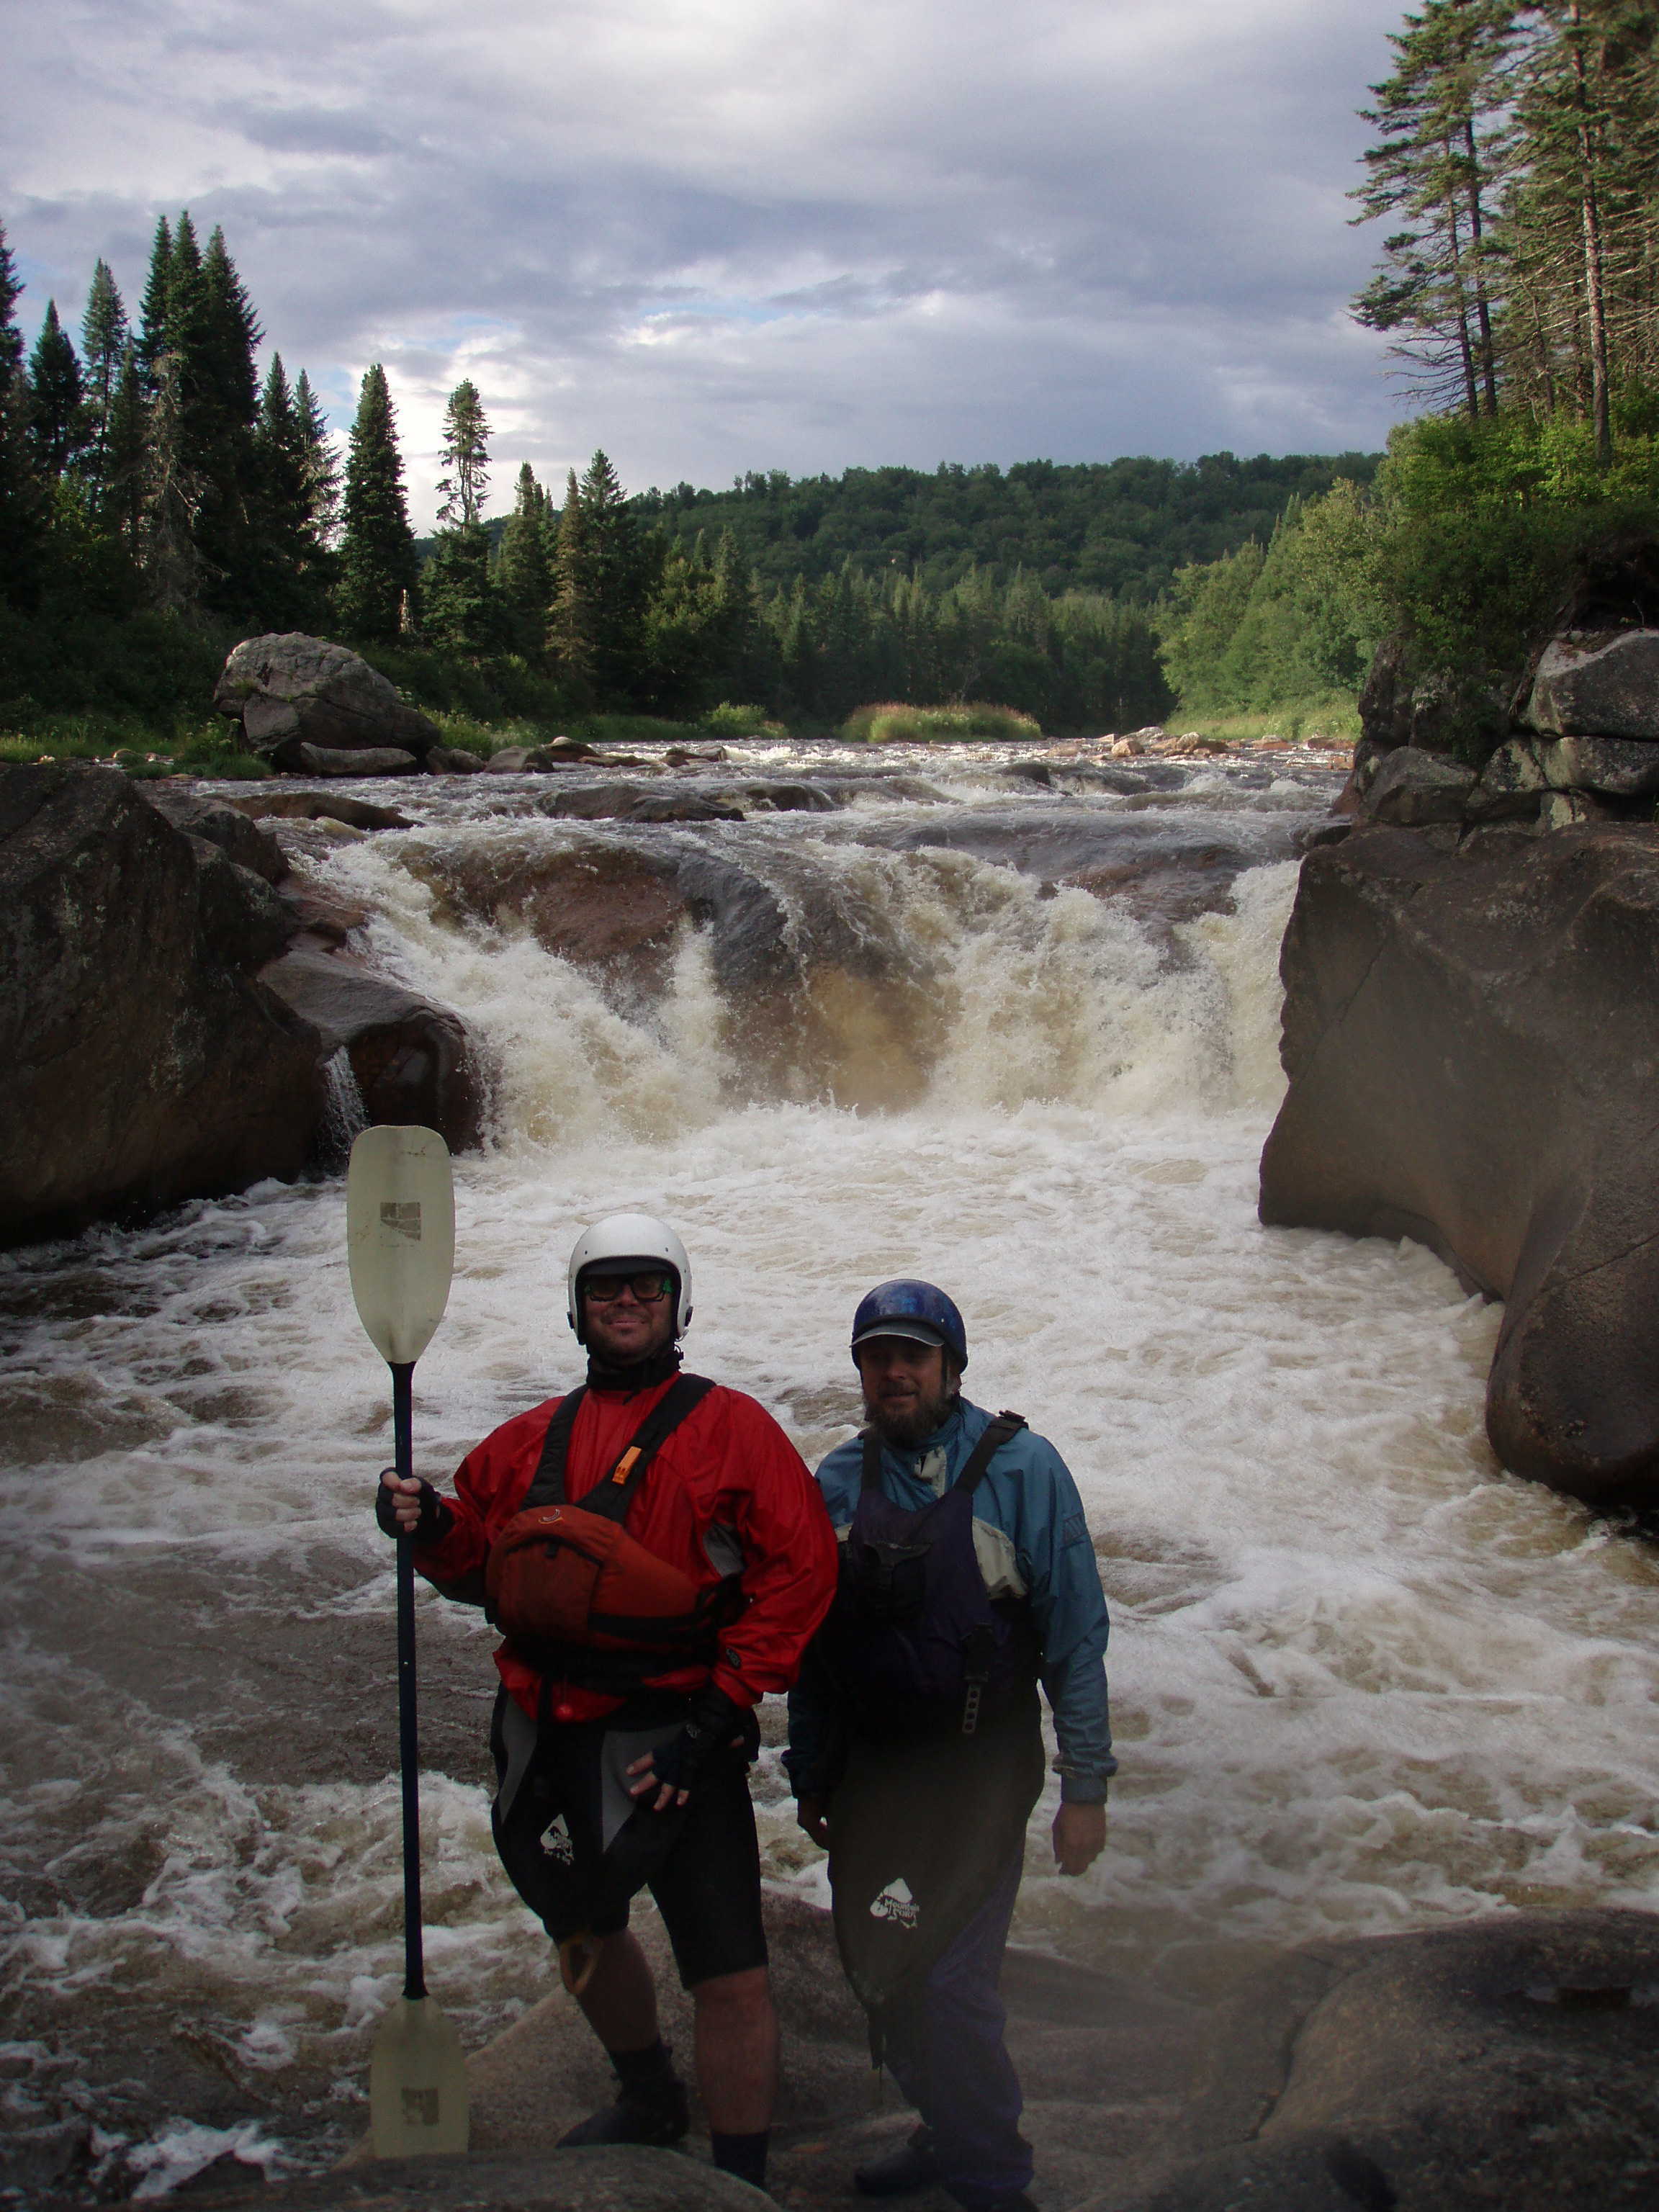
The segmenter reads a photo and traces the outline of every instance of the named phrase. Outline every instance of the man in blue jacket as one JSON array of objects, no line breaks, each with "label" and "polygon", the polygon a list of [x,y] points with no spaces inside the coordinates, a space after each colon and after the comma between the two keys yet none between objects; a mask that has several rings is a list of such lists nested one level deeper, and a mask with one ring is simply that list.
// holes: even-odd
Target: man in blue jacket
[{"label": "man in blue jacket", "polygon": [[1014,1414],[992,1416],[959,1395],[968,1346],[959,1310],[937,1286],[907,1279],[880,1285],[859,1304],[851,1336],[868,1425],[827,1457],[817,1474],[842,1547],[839,1593],[791,1694],[788,1764],[802,1828],[828,1850],[837,1936],[848,1977],[871,2017],[872,2057],[885,2059],[922,2123],[900,2150],[854,2172],[863,2193],[881,2197],[939,2184],[968,2212],[1021,2212],[1033,2170],[1030,2147],[1019,2133],[1020,2087],[1005,2046],[998,1976],[1022,1870],[1025,1826],[1042,1785],[1039,1680],[1053,1711],[1062,1791],[1052,1843],[1062,1874],[1082,1875],[1105,1846],[1107,1782],[1114,1771],[1103,1662],[1109,1619],[1076,1484],[1056,1451]]}]

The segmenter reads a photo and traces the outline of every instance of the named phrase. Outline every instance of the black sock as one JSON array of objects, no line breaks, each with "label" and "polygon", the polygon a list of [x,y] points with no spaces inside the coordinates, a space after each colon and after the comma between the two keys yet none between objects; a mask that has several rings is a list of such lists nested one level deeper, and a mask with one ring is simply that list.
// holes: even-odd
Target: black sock
[{"label": "black sock", "polygon": [[731,2173],[759,2189],[764,2189],[769,2137],[769,2130],[747,2134],[724,2134],[711,2130],[711,2147],[714,2164],[716,2168]]},{"label": "black sock", "polygon": [[660,2037],[652,2045],[638,2051],[607,2052],[623,2089],[650,2095],[676,2084],[671,2049]]}]

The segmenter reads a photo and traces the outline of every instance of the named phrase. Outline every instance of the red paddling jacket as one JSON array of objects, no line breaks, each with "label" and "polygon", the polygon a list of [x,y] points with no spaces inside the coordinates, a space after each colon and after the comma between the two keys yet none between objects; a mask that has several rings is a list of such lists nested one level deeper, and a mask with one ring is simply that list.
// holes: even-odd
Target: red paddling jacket
[{"label": "red paddling jacket", "polygon": [[[714,1662],[676,1666],[641,1685],[653,1692],[691,1695],[709,1681],[744,1708],[793,1684],[805,1646],[827,1612],[836,1586],[838,1548],[820,1490],[776,1421],[750,1396],[715,1384],[662,1443],[627,1511],[626,1529],[644,1547],[711,1593],[735,1574],[737,1611],[720,1632]],[[469,1453],[458,1469],[442,1535],[415,1549],[415,1567],[443,1594],[481,1604],[483,1571],[492,1542],[522,1506],[561,1400],[553,1399],[503,1424]],[[634,1392],[590,1388],[580,1405],[565,1459],[565,1492],[573,1505],[611,1472],[675,1378]],[[544,1686],[541,1674],[507,1643],[494,1655],[504,1686],[526,1712],[564,1723],[602,1718],[623,1705],[623,1697],[555,1678]]]}]

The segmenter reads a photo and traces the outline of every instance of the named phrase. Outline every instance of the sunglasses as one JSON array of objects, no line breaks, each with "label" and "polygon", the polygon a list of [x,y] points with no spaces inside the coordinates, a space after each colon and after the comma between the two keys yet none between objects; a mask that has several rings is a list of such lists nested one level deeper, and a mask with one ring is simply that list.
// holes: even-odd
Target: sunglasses
[{"label": "sunglasses", "polygon": [[622,1275],[584,1277],[580,1287],[583,1298],[591,1303],[607,1304],[615,1302],[629,1290],[641,1304],[655,1304],[668,1295],[672,1285],[672,1276],[660,1269]]}]

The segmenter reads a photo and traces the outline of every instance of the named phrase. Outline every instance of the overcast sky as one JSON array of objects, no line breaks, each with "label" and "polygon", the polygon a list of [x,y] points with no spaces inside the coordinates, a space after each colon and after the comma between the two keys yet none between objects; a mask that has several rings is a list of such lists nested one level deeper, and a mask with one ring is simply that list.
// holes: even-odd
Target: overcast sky
[{"label": "overcast sky", "polygon": [[525,458],[553,483],[603,444],[628,486],[726,483],[744,468],[807,474],[857,465],[1372,448],[1400,414],[1376,339],[1346,314],[1380,241],[1348,226],[1366,87],[1386,71],[1397,0],[9,0],[0,87],[0,212],[27,287],[21,313],[31,331],[50,294],[76,331],[94,258],[106,258],[135,312],[156,215],[188,204],[204,237],[216,221],[289,373],[305,366],[343,428],[365,365],[383,361],[397,401],[416,520],[430,519],[442,401],[463,374],[477,382],[494,428],[495,510]]}]

